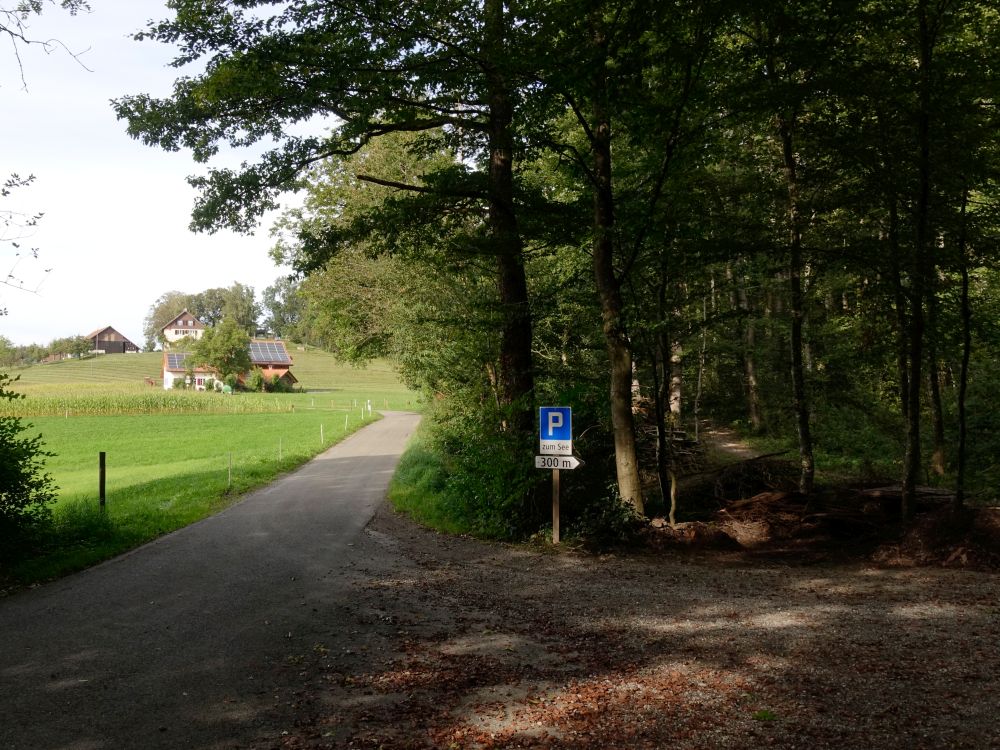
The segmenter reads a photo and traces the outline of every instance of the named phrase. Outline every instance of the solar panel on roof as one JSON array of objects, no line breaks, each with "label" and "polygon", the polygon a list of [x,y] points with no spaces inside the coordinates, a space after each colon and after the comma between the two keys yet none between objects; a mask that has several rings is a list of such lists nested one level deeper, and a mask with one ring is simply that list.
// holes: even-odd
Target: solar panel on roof
[{"label": "solar panel on roof", "polygon": [[290,363],[291,359],[286,350],[283,343],[271,341],[250,341],[250,353],[252,362],[257,363]]},{"label": "solar panel on roof", "polygon": [[174,370],[184,369],[184,363],[189,354],[186,353],[167,353],[167,369]]}]

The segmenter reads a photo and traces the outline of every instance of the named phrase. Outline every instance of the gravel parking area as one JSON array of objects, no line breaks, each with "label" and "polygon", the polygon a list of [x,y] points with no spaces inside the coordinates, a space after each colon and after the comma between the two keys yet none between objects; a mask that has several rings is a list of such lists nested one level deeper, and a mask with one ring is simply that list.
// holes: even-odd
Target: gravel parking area
[{"label": "gravel parking area", "polygon": [[855,564],[787,565],[720,552],[601,555],[490,544],[435,534],[382,507],[358,546],[351,604],[329,614],[332,637],[290,657],[286,669],[297,670],[296,689],[275,697],[271,727],[254,747],[311,748],[840,748],[1000,748],[1000,580],[995,573],[924,567],[897,568]]}]

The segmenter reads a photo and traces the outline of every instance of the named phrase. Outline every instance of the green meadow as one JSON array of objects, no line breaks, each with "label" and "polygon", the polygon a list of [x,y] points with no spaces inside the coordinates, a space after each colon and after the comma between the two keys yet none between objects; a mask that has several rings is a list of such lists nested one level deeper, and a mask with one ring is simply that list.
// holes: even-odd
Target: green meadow
[{"label": "green meadow", "polygon": [[[244,493],[294,468],[377,417],[379,409],[418,409],[418,396],[401,384],[386,362],[362,370],[340,364],[329,354],[318,351],[295,351],[293,370],[303,391],[289,394],[221,394],[163,390],[158,384],[161,354],[109,355],[31,367],[10,372],[21,377],[13,387],[27,397],[0,407],[0,413],[21,416],[30,424],[29,434],[41,434],[52,456],[45,465],[59,489],[52,526],[14,557],[0,555],[0,588],[52,578],[103,560],[227,507]],[[99,455],[105,453],[105,506],[102,512],[99,501]]]}]

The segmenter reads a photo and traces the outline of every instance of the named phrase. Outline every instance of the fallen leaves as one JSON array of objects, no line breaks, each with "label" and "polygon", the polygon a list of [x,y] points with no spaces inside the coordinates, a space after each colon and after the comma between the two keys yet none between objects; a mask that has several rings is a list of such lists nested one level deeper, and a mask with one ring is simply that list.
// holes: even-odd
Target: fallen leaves
[{"label": "fallen leaves", "polygon": [[586,750],[592,748],[670,748],[680,750],[769,747],[822,749],[1000,748],[1000,729],[995,721],[1000,670],[1000,581],[995,575],[937,569],[889,570],[852,565],[803,567],[739,564],[656,555],[602,559],[573,555],[558,557],[459,539],[442,548],[437,537],[384,514],[378,521],[381,534],[398,534],[401,555],[358,582],[356,600],[329,625],[349,637],[348,642],[313,646],[300,666],[308,684],[292,699],[296,722],[285,736],[274,734],[259,747],[422,749],[426,748]]}]

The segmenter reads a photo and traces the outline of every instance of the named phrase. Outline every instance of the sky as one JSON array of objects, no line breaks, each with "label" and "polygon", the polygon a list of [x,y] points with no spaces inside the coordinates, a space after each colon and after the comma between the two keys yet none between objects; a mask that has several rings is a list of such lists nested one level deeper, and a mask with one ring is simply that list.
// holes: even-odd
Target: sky
[{"label": "sky", "polygon": [[[212,235],[192,233],[187,227],[196,194],[184,178],[205,170],[185,152],[168,153],[131,139],[111,108],[110,99],[142,92],[167,96],[179,71],[167,66],[175,50],[153,41],[137,42],[128,37],[151,20],[169,17],[164,0],[91,0],[92,13],[73,16],[47,3],[43,14],[30,20],[29,38],[55,40],[46,50],[39,46],[18,49],[23,72],[18,69],[18,58],[5,38],[0,45],[0,174],[35,175],[33,184],[2,199],[0,210],[45,214],[21,243],[20,257],[8,242],[0,243],[0,277],[11,276],[21,288],[0,285],[0,307],[8,310],[0,320],[0,334],[16,344],[39,344],[112,326],[141,347],[144,343],[143,320],[156,299],[170,290],[192,293],[239,282],[261,292],[289,270],[277,267],[267,253],[274,242],[268,232],[277,212],[268,216],[252,237],[222,231]],[[38,248],[38,260],[28,257],[29,248]]]}]

